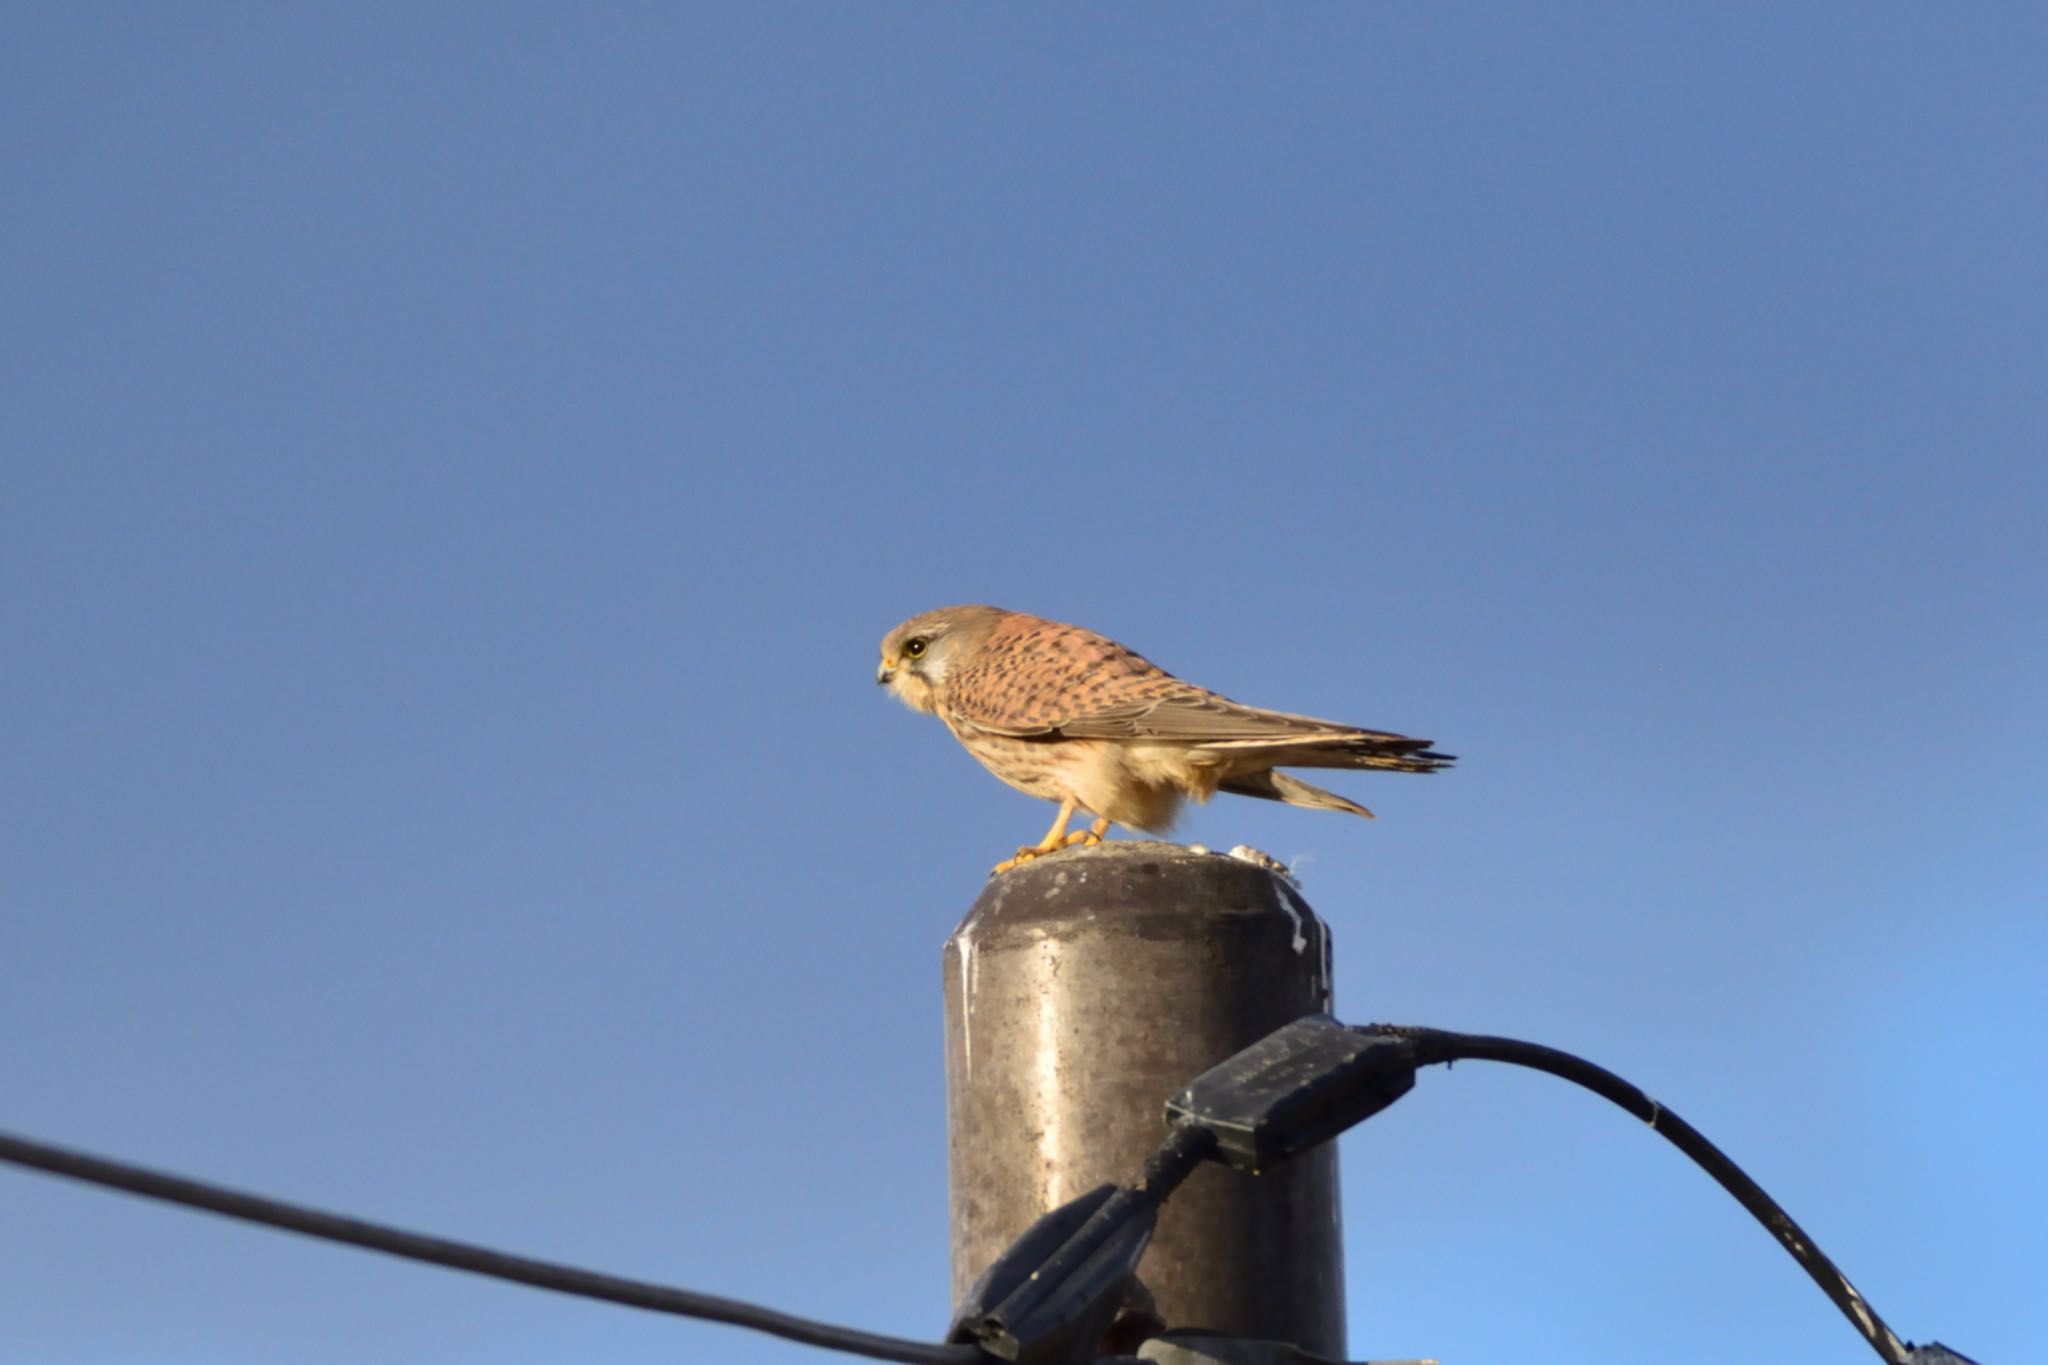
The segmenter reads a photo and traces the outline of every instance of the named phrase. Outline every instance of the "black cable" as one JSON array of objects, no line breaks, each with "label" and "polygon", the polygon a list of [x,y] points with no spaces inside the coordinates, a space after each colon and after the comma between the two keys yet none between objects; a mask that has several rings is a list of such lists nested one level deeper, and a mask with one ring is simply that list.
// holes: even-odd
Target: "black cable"
[{"label": "black cable", "polygon": [[1196,1123],[1180,1122],[1174,1124],[1160,1146],[1146,1162],[1138,1187],[1155,1203],[1163,1204],[1191,1173],[1215,1151],[1216,1141],[1214,1132]]},{"label": "black cable", "polygon": [[880,1335],[809,1320],[743,1302],[514,1255],[307,1208],[43,1144],[0,1132],[0,1161],[262,1225],[488,1277],[667,1314],[728,1324],[823,1348],[908,1365],[973,1365],[988,1359],[977,1346],[934,1344]]},{"label": "black cable", "polygon": [[1424,1065],[1466,1060],[1489,1060],[1540,1070],[1591,1090],[1648,1124],[1707,1172],[1777,1239],[1888,1365],[1911,1365],[1913,1351],[1889,1328],[1845,1276],[1783,1209],[1729,1158],[1682,1118],[1615,1074],[1570,1053],[1518,1040],[1409,1026],[1368,1025],[1359,1032],[1407,1039],[1417,1047],[1417,1062]]}]

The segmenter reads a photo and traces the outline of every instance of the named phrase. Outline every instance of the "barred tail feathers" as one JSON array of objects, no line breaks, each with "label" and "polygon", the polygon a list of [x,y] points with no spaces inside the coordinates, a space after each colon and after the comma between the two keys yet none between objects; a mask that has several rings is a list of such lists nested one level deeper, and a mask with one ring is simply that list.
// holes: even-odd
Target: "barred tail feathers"
[{"label": "barred tail feathers", "polygon": [[1219,790],[1308,808],[1340,811],[1369,819],[1376,818],[1370,810],[1343,797],[1275,770],[1235,774],[1220,781]]}]

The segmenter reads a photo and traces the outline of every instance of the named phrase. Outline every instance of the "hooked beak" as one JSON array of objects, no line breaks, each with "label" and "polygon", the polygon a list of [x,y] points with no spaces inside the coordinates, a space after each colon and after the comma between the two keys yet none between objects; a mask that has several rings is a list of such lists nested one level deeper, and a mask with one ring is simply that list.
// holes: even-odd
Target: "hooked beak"
[{"label": "hooked beak", "polygon": [[897,664],[895,660],[884,658],[879,665],[876,675],[876,684],[885,685],[891,681],[896,670]]}]

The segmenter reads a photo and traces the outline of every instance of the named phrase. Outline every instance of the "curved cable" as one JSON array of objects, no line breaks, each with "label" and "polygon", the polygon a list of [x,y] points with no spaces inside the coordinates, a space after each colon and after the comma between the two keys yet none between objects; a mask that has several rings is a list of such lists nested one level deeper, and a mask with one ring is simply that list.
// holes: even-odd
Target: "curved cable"
[{"label": "curved cable", "polygon": [[1539,1070],[1582,1086],[1644,1121],[1707,1172],[1775,1237],[1888,1365],[1911,1365],[1913,1351],[1889,1328],[1846,1277],[1781,1206],[1729,1158],[1682,1118],[1619,1076],[1572,1054],[1525,1041],[1420,1027],[1378,1024],[1365,1026],[1359,1032],[1407,1039],[1416,1046],[1418,1064],[1442,1064],[1462,1060],[1488,1060]]},{"label": "curved cable", "polygon": [[800,1343],[906,1365],[974,1365],[987,1359],[979,1347],[918,1342],[822,1323],[748,1303],[519,1256],[299,1206],[0,1133],[0,1161],[228,1217],[486,1277],[667,1314],[737,1326]]}]

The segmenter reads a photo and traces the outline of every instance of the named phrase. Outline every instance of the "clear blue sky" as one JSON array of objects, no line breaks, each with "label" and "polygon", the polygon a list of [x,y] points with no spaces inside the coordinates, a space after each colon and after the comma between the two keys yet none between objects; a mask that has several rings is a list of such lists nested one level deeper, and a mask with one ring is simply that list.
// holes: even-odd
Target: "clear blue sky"
[{"label": "clear blue sky", "polygon": [[[10,5],[0,27],[0,1126],[369,1216],[914,1335],[946,1319],[939,947],[996,859],[1048,816],[872,686],[875,641],[900,618],[944,602],[986,600],[1088,624],[1231,696],[1434,737],[1465,760],[1452,776],[1350,780],[1377,824],[1227,799],[1192,814],[1182,836],[1301,860],[1307,894],[1335,927],[1342,1013],[1509,1033],[1578,1050],[1643,1083],[1748,1164],[1908,1337],[1940,1336],[1991,1363],[2029,1359],[2048,1251],[2044,1177],[2048,698],[2048,12],[2034,4],[1751,6]],[[1832,1309],[1730,1201],[1625,1117],[1553,1082],[1472,1066],[1439,1076],[1344,1143],[1353,1352],[1504,1363],[1866,1359]],[[807,1361],[805,1349],[424,1270],[0,1170],[0,1356],[41,1365]]]}]

